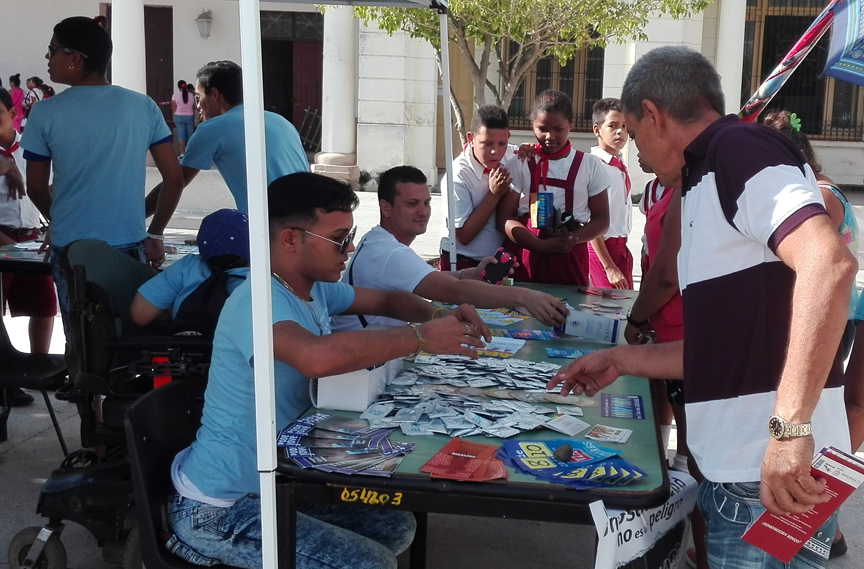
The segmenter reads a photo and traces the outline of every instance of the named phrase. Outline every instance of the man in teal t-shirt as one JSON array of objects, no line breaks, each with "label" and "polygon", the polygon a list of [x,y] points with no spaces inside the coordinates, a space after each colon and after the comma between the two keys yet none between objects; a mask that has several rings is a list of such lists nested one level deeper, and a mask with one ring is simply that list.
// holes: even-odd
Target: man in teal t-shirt
[{"label": "man in teal t-shirt", "polygon": [[[276,428],[282,428],[310,407],[309,378],[350,372],[423,350],[432,353],[475,354],[462,344],[481,346],[480,335],[489,339],[489,332],[473,308],[465,304],[434,319],[435,306],[408,292],[355,288],[337,281],[353,248],[353,211],[359,200],[347,184],[312,173],[297,173],[274,180],[268,189],[269,199],[273,338]],[[225,302],[216,331],[201,426],[192,445],[175,456],[171,474],[174,491],[168,498],[169,550],[190,562],[209,565],[216,563],[253,568],[261,566],[261,512],[259,478],[256,466],[255,407],[251,302],[251,282],[242,283]],[[370,510],[357,517],[356,510],[301,506],[297,519],[297,568],[328,567],[335,569],[382,569],[396,566],[395,556],[410,545],[415,525],[410,512]],[[329,316],[335,314],[379,314],[418,324],[385,330],[330,333]]]},{"label": "man in teal t-shirt", "polygon": [[[196,91],[199,99],[198,108],[203,121],[189,140],[181,164],[186,185],[190,183],[201,170],[209,170],[214,163],[228,187],[239,211],[248,214],[242,82],[242,70],[237,64],[230,61],[218,61],[209,63],[200,69],[197,74]],[[297,130],[290,122],[280,115],[264,111],[267,184],[278,178],[292,173],[309,171],[308,160]],[[153,190],[147,200],[149,214],[159,192],[161,184]]]}]

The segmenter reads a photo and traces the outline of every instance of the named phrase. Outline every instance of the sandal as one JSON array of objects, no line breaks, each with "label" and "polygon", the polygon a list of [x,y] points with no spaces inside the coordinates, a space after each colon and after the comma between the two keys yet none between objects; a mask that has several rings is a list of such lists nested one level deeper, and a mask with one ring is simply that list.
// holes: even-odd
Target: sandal
[{"label": "sandal", "polygon": [[844,555],[848,552],[848,547],[845,540],[845,535],[841,534],[841,536],[838,540],[834,540],[832,543],[829,555],[829,559],[833,559]]}]

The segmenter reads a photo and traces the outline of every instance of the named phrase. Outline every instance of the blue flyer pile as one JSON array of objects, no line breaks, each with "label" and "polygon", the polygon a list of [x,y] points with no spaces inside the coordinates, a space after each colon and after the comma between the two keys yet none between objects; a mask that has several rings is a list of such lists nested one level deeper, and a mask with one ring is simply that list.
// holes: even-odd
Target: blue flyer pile
[{"label": "blue flyer pile", "polygon": [[562,484],[579,489],[592,489],[624,486],[645,478],[647,474],[636,466],[617,456],[619,451],[598,445],[590,441],[562,439],[539,441],[504,441],[498,451],[498,456],[503,462],[519,471],[547,481]]},{"label": "blue flyer pile", "polygon": [[413,450],[413,443],[391,442],[388,435],[395,429],[370,427],[367,421],[339,417],[323,413],[317,413],[292,422],[277,435],[277,446],[283,448],[284,455],[303,468],[313,468],[328,472],[389,477],[407,453]]}]

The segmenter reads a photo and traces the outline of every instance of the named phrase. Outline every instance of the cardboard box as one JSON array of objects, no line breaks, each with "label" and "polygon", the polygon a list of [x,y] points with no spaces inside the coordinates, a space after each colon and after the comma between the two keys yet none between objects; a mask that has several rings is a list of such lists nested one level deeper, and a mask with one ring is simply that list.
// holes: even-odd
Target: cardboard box
[{"label": "cardboard box", "polygon": [[572,336],[577,336],[581,338],[614,344],[618,344],[619,334],[623,328],[622,321],[580,311],[571,307],[566,324],[555,328],[555,331]]},{"label": "cardboard box", "polygon": [[310,380],[310,394],[313,405],[318,408],[362,412],[383,393],[390,380],[401,372],[403,360],[399,358],[369,368],[343,374]]}]

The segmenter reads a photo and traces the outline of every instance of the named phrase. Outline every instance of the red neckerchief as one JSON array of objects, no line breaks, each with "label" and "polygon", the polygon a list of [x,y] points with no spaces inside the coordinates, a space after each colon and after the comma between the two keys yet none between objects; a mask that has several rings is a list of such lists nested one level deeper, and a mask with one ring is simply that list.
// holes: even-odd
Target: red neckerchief
[{"label": "red neckerchief", "polygon": [[3,150],[5,149],[0,148],[0,155],[11,158],[13,157],[13,153],[20,147],[17,141],[12,144],[8,150]]},{"label": "red neckerchief", "polygon": [[626,194],[628,197],[631,189],[631,183],[626,166],[623,163],[618,157],[614,156],[610,160],[609,165],[613,166],[617,168],[624,173],[625,184]]},{"label": "red neckerchief", "polygon": [[560,158],[568,155],[571,149],[570,141],[568,140],[567,142],[560,150],[553,153],[546,153],[541,144],[538,143],[535,148],[536,152],[537,164],[539,168],[538,182],[538,188],[541,184],[545,189],[548,175],[549,163],[550,160]]}]

